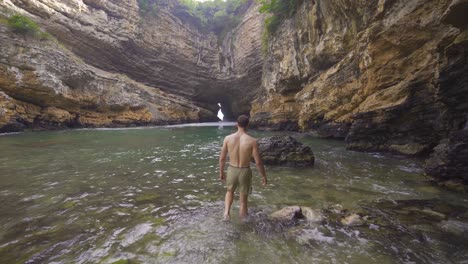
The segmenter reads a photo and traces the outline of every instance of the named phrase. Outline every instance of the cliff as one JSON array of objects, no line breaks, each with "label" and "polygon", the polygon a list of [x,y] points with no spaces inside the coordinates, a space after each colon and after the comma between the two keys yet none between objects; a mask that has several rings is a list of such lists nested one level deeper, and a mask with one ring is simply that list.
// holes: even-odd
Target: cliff
[{"label": "cliff", "polygon": [[195,18],[187,9],[176,1],[158,1],[158,11],[154,14],[143,15],[137,1],[115,0],[111,1],[85,0],[60,1],[50,0],[24,1],[18,0],[5,0],[0,3],[0,7],[5,17],[13,13],[19,13],[29,17],[39,24],[52,38],[42,40],[12,33],[5,24],[0,24],[1,46],[0,69],[0,86],[2,111],[0,115],[0,132],[18,131],[28,128],[40,129],[45,128],[119,126],[210,121],[217,121],[218,102],[223,103],[224,110],[228,117],[249,112],[251,99],[259,86],[261,75],[262,60],[258,51],[261,44],[262,16],[258,16],[257,6],[248,1],[249,8],[237,27],[232,30],[221,44],[215,34],[197,26]]},{"label": "cliff", "polygon": [[[291,17],[283,21],[278,30],[270,38],[262,81],[262,91],[252,106],[251,116],[256,126],[272,129],[311,131],[322,137],[344,138],[349,149],[365,151],[387,151],[412,155],[428,155],[438,144],[442,158],[429,160],[427,173],[435,176],[454,179],[468,183],[468,150],[466,138],[462,139],[466,133],[453,133],[466,127],[468,108],[467,19],[461,15],[468,1],[445,1],[413,0],[409,1],[383,0],[377,1],[317,0],[303,2]],[[448,154],[452,149],[456,153]]]}]

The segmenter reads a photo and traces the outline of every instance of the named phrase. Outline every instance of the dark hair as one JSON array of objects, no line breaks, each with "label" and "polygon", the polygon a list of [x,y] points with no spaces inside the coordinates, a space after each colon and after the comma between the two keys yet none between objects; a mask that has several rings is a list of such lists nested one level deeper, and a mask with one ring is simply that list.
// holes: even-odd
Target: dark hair
[{"label": "dark hair", "polygon": [[246,128],[248,126],[249,122],[249,117],[248,117],[245,115],[240,115],[237,120],[237,122],[238,126],[242,128]]}]

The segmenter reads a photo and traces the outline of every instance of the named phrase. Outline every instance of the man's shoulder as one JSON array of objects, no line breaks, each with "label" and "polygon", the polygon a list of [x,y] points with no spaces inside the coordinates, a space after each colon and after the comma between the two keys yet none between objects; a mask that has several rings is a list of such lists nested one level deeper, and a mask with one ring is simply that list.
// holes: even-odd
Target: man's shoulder
[{"label": "man's shoulder", "polygon": [[257,139],[256,138],[251,136],[251,135],[246,134],[249,141],[253,142],[251,143],[257,142]]},{"label": "man's shoulder", "polygon": [[225,136],[225,140],[229,140],[231,138],[236,134],[235,133]]}]

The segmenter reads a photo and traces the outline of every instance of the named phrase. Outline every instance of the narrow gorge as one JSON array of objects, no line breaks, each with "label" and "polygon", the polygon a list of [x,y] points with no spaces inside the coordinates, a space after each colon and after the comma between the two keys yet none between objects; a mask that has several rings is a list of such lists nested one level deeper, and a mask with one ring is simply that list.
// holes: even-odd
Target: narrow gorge
[{"label": "narrow gorge", "polygon": [[[0,133],[24,131],[90,127],[111,127],[157,125],[196,122],[217,121],[218,102],[228,120],[245,113],[252,117],[252,126],[260,129],[308,132],[321,137],[345,140],[349,150],[391,152],[427,158],[425,172],[448,185],[468,182],[468,21],[465,15],[468,10],[468,0],[381,0],[377,1],[321,0],[299,0],[293,10],[282,17],[275,31],[265,32],[265,22],[272,14],[259,12],[260,4],[252,0],[246,1],[237,10],[241,17],[234,28],[223,34],[202,27],[194,14],[178,1],[168,0],[151,1],[157,8],[153,13],[144,13],[137,0],[0,0]],[[41,38],[14,33],[5,21],[14,14],[20,14],[33,20],[48,36]]]}]

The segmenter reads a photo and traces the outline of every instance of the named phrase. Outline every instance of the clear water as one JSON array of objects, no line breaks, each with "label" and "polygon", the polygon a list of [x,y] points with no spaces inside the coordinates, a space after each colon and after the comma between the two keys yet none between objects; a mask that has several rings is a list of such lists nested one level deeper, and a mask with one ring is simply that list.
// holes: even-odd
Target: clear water
[{"label": "clear water", "polygon": [[[258,217],[244,223],[237,220],[238,203],[235,199],[231,223],[221,222],[224,191],[222,183],[218,181],[217,160],[222,138],[233,131],[232,126],[177,126],[175,127],[113,130],[109,129],[27,133],[0,136],[0,263],[258,263],[454,263],[468,260],[467,239],[450,239],[453,234],[431,226],[421,232],[430,242],[399,241],[387,236],[365,236],[366,229],[345,227],[330,222],[320,225],[301,227],[300,236],[287,236],[299,227],[279,231],[269,228],[265,219]],[[312,147],[316,155],[316,167],[306,169],[275,167],[267,167],[269,186],[261,187],[259,174],[254,170],[253,193],[250,197],[251,215],[266,215],[288,205],[301,205],[313,208],[323,208],[338,203],[351,210],[359,205],[382,199],[437,199],[453,204],[464,205],[467,201],[467,195],[447,192],[430,185],[424,179],[420,160],[377,154],[346,151],[342,142],[295,134],[295,138]],[[255,137],[267,136],[273,133],[253,131]],[[396,227],[403,235],[410,230]]]}]

